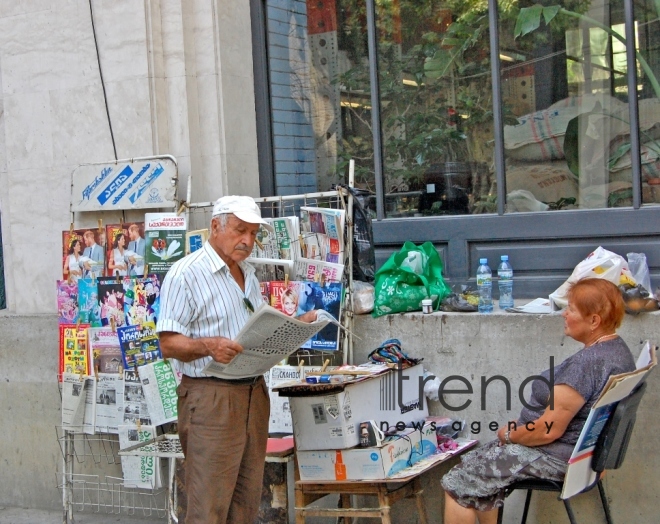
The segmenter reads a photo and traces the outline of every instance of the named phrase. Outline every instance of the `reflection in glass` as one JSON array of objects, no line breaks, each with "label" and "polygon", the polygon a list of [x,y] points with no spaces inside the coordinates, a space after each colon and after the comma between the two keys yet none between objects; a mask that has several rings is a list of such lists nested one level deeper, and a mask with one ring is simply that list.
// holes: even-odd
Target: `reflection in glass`
[{"label": "reflection in glass", "polygon": [[404,216],[451,215],[496,212],[494,178],[489,171],[493,153],[492,100],[486,3],[480,2],[442,2],[435,0],[391,0],[377,2],[378,53],[386,199],[385,208],[388,217]]},{"label": "reflection in glass", "polygon": [[[586,3],[522,9],[515,14],[514,40],[506,16],[500,27],[501,54],[510,56],[509,64],[502,67],[504,110],[516,119],[504,126],[508,211],[528,211],[625,207],[632,205],[632,166],[629,107],[623,2]],[[657,92],[653,89],[652,69],[637,68],[642,160],[643,201],[650,203],[649,172],[654,170],[658,156],[648,154],[660,146],[654,141],[660,134],[660,109]],[[655,55],[654,63],[658,63],[656,45],[649,43],[651,29],[639,30],[650,25],[647,21],[635,23],[638,57]],[[653,12],[635,7],[657,22],[656,9],[649,2]]]},{"label": "reflection in glass", "polygon": [[268,47],[274,154],[277,194],[287,194],[329,190],[334,183],[345,182],[348,160],[354,157],[356,161],[356,180],[361,187],[373,188],[373,153],[369,99],[370,89],[368,75],[354,75],[348,85],[340,81],[356,66],[367,62],[366,25],[355,8],[338,0],[267,0]]}]

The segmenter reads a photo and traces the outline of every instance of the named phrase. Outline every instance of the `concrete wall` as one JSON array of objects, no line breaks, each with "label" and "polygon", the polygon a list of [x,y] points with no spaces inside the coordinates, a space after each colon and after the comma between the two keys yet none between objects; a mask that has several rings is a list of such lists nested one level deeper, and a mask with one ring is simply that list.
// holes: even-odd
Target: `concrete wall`
[{"label": "concrete wall", "polygon": [[[118,158],[170,153],[177,158],[180,172],[180,197],[185,197],[185,187],[192,174],[192,202],[209,201],[225,194],[259,194],[250,16],[249,3],[230,0],[96,0],[92,2],[100,59]],[[93,35],[88,0],[34,0],[23,2],[0,2],[0,204],[8,309],[19,314],[39,314],[55,311],[54,281],[61,276],[61,231],[69,229],[70,174],[78,164],[114,160]],[[94,225],[99,217],[106,223],[119,222],[119,213],[79,213],[75,218],[76,229]],[[143,213],[127,212],[125,220],[139,220]]]},{"label": "concrete wall", "polygon": [[[424,357],[423,366],[441,379],[451,375],[462,375],[473,385],[474,394],[445,396],[445,402],[451,406],[459,406],[467,400],[473,401],[466,409],[452,413],[437,402],[431,402],[430,413],[464,419],[470,424],[481,424],[481,432],[471,437],[484,441],[493,440],[495,433],[488,429],[488,424],[494,420],[501,424],[517,417],[522,406],[517,396],[518,387],[527,376],[536,374],[549,367],[550,355],[559,363],[582,346],[563,334],[563,319],[558,315],[521,315],[502,313],[487,315],[452,313],[425,315],[415,313],[403,315],[392,315],[374,319],[369,315],[356,317],[354,330],[361,338],[355,341],[354,362],[366,362],[368,353],[387,338],[398,338],[409,356]],[[608,472],[604,480],[615,522],[657,523],[656,487],[660,481],[660,456],[657,452],[657,436],[660,432],[660,423],[656,407],[660,401],[660,374],[654,370],[649,379],[649,386],[638,412],[637,422],[624,465],[621,469]],[[649,339],[660,345],[660,312],[636,317],[627,315],[619,332],[637,358],[643,340]],[[533,496],[529,522],[543,524],[568,522],[563,506],[552,493],[538,493]],[[574,505],[579,522],[604,522],[596,490],[576,498]],[[443,493],[436,478],[428,478],[425,494],[432,522],[441,522]],[[501,374],[510,381],[512,388],[511,410],[507,410],[504,387],[496,382],[488,386],[485,409],[481,409],[481,376],[490,377]],[[520,522],[524,500],[522,493],[515,493],[506,501],[504,523]],[[395,522],[413,522],[405,517],[415,510],[407,501],[396,510],[402,519]],[[451,386],[456,389],[465,389],[461,383],[452,381]]]}]

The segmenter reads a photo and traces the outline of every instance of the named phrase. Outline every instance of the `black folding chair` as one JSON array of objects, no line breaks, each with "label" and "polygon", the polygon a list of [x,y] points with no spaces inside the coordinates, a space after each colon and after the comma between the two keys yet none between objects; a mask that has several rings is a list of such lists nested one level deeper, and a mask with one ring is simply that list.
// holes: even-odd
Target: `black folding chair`
[{"label": "black folding chair", "polygon": [[[637,409],[646,388],[647,383],[643,382],[627,397],[619,401],[600,435],[594,450],[591,468],[597,473],[595,481],[580,493],[585,493],[597,486],[605,514],[607,524],[612,524],[612,520],[609,507],[602,482],[601,483],[602,472],[608,469],[617,469],[622,465],[635,422]],[[540,479],[520,481],[507,488],[507,495],[516,490],[525,489],[527,492],[521,524],[525,524],[527,517],[533,490],[561,492],[563,488],[563,482],[558,482]],[[576,524],[575,516],[570,503],[570,499],[564,499],[563,502],[571,524]],[[502,523],[503,507],[500,507],[498,515],[498,524]]]}]

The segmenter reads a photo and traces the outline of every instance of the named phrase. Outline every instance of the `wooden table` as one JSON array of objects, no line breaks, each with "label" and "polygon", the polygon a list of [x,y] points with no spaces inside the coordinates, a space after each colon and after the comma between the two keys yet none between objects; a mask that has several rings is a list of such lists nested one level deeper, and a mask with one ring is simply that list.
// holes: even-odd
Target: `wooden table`
[{"label": "wooden table", "polygon": [[[428,457],[398,473],[395,477],[380,480],[358,481],[295,481],[295,506],[296,524],[304,524],[306,517],[320,516],[325,517],[344,517],[344,522],[351,524],[352,518],[361,517],[380,518],[383,524],[391,524],[390,509],[394,503],[404,498],[415,498],[421,524],[427,524],[427,516],[422,497],[423,491],[421,484],[421,476],[453,457],[475,446],[478,441],[471,441],[456,452]],[[351,495],[369,495],[378,497],[378,506],[370,508],[351,508]],[[339,494],[340,508],[330,508],[308,507],[312,502],[331,494]]]}]

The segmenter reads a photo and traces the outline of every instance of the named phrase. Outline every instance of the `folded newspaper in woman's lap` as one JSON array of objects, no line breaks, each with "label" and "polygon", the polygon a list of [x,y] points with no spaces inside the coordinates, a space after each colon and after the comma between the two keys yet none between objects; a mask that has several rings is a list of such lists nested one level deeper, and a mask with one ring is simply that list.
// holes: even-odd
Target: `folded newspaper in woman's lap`
[{"label": "folded newspaper in woman's lap", "polygon": [[202,373],[224,379],[238,379],[261,375],[269,370],[273,366],[294,352],[309,339],[324,328],[331,320],[325,315],[320,315],[316,322],[306,323],[292,318],[264,303],[254,313],[235,339],[243,348],[243,352],[236,355],[230,363],[224,364],[214,361],[205,366]]}]

